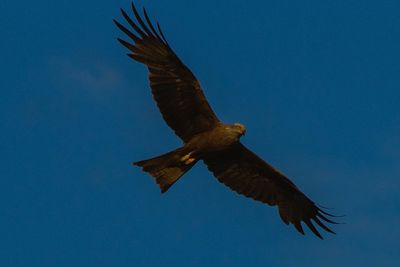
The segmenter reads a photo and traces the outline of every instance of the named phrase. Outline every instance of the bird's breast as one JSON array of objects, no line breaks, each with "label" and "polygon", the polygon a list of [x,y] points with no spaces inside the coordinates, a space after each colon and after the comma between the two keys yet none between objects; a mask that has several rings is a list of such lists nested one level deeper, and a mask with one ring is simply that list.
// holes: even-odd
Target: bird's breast
[{"label": "bird's breast", "polygon": [[227,148],[239,141],[239,136],[235,133],[231,131],[225,129],[221,127],[218,127],[206,132],[201,133],[194,136],[190,141],[185,144],[186,147],[190,147],[193,150],[199,152],[206,152],[219,151]]}]

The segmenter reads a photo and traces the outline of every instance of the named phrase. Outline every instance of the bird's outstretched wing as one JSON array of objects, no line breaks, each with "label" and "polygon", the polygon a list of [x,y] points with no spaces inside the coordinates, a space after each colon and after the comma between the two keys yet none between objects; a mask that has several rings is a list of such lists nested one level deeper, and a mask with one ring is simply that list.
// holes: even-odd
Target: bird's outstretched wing
[{"label": "bird's outstretched wing", "polygon": [[135,31],[128,30],[125,26],[114,20],[119,29],[123,31],[133,42],[128,42],[118,38],[120,43],[130,50],[130,57],[146,65],[149,70],[149,78],[153,96],[166,122],[183,141],[187,141],[196,134],[213,128],[219,121],[217,117],[209,105],[197,79],[190,70],[184,65],[171,48],[167,41],[157,22],[157,30],[151,22],[144,8],[144,21],[140,16],[132,2],[132,11],[136,18],[137,24],[132,20],[125,11],[121,9],[122,15],[130,26]]},{"label": "bird's outstretched wing", "polygon": [[246,196],[265,203],[278,206],[280,216],[286,224],[292,223],[300,233],[304,234],[301,223],[305,223],[315,235],[322,239],[322,237],[312,222],[313,221],[320,227],[329,233],[335,233],[321,221],[337,224],[326,217],[332,215],[322,210],[296,187],[290,180],[248,149],[243,144],[239,143],[234,146],[226,150],[215,153],[211,153],[204,157],[204,161],[210,171],[216,176],[218,180],[237,192]]}]

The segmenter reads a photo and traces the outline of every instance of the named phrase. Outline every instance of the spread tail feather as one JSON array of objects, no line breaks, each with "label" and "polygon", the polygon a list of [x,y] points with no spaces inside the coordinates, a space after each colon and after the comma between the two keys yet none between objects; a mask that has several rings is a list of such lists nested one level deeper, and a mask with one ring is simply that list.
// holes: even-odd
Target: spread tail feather
[{"label": "spread tail feather", "polygon": [[145,160],[135,162],[132,164],[141,167],[144,171],[148,173],[156,179],[156,181],[160,188],[162,193],[166,192],[180,177],[193,167],[198,160],[193,158],[190,158],[191,154],[186,152],[184,148],[179,148],[175,150],[167,153],[160,156]]}]

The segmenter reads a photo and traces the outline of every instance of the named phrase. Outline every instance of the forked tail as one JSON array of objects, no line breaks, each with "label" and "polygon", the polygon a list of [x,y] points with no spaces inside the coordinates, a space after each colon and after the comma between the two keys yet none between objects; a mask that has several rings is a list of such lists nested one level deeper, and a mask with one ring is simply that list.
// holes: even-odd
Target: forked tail
[{"label": "forked tail", "polygon": [[162,193],[166,192],[179,178],[194,166],[199,159],[191,158],[191,153],[187,151],[182,147],[175,150],[162,155],[157,157],[146,160],[135,162],[132,164],[141,167],[143,171],[147,172],[156,179],[156,181],[160,188]]}]

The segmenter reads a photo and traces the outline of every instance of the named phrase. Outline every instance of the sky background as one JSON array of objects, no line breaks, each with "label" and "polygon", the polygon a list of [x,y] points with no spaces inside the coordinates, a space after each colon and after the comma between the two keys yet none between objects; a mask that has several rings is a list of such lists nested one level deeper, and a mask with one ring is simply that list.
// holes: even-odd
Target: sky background
[{"label": "sky background", "polygon": [[43,1],[1,0],[0,5],[1,58],[0,139],[0,266],[400,266],[399,240],[400,236],[400,75],[400,1],[362,1],[343,0],[279,1],[206,0],[198,1],[136,1],[138,7],[146,6],[153,20],[159,20],[170,43],[178,55],[195,73],[216,113],[224,122],[242,122],[249,129],[242,142],[283,172],[317,203],[334,208],[331,213],[347,215],[339,221],[347,223],[332,227],[338,235],[325,234],[323,242],[308,232],[303,236],[281,222],[276,209],[237,195],[221,184],[199,163],[164,195],[148,175],[131,166],[131,162],[155,156],[180,146],[180,141],[164,123],[151,97],[145,67],[129,59],[124,48],[115,39],[123,36],[112,22],[113,17],[122,21],[119,8],[129,9],[130,1],[79,1],[75,0]]}]

